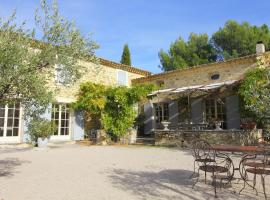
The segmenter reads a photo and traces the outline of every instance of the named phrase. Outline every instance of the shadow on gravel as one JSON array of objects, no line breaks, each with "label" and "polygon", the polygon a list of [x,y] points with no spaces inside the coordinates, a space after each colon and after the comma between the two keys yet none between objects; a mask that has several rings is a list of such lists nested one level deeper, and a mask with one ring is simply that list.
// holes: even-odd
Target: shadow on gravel
[{"label": "shadow on gravel", "polygon": [[0,149],[0,153],[13,153],[24,152],[29,151],[33,149],[33,147],[26,147],[24,148],[6,148]]},{"label": "shadow on gravel", "polygon": [[7,159],[0,160],[0,178],[3,177],[10,177],[14,175],[17,171],[16,172],[16,167],[17,167],[25,163],[30,163],[30,161],[24,161],[20,160],[17,158],[5,158]]},{"label": "shadow on gravel", "polygon": [[[214,191],[212,186],[204,183],[198,183],[192,190],[193,180],[189,177],[193,173],[192,171],[176,169],[174,170],[163,170],[159,172],[140,171],[136,171],[120,169],[113,169],[107,172],[109,179],[113,186],[126,192],[130,192],[134,195],[143,199],[167,199],[174,200],[189,199],[193,200],[206,199],[214,199]],[[230,190],[226,189],[219,190],[218,193],[219,199],[255,199],[247,195],[242,195],[240,196],[237,194],[230,187]]]}]

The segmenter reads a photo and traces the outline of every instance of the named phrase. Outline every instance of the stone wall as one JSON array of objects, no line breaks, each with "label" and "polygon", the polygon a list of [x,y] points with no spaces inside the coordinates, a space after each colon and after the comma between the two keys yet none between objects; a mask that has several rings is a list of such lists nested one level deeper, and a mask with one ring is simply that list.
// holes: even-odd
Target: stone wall
[{"label": "stone wall", "polygon": [[[55,81],[54,77],[52,77],[48,84],[50,88],[54,91],[57,91],[55,92],[56,100],[57,102],[68,103],[74,102],[76,99],[76,94],[78,93],[80,84],[84,82],[90,82],[107,85],[108,86],[112,86],[117,85],[117,71],[121,69],[116,68],[103,65],[99,63],[95,63],[84,61],[80,61],[80,64],[85,67],[82,77],[78,80],[77,80],[75,84],[71,85],[63,85],[55,83]],[[131,86],[131,80],[134,79],[139,78],[145,76],[143,75],[138,73],[127,71],[128,81],[128,86]]]},{"label": "stone wall", "polygon": [[[270,52],[267,52],[259,56],[255,55],[238,58],[222,62],[218,62],[200,65],[185,69],[181,69],[162,73],[156,74],[142,78],[136,79],[132,81],[134,84],[151,83],[163,86],[162,89],[170,88],[191,86],[196,85],[203,85],[210,84],[218,82],[222,82],[230,80],[237,80],[242,79],[245,72],[249,69],[255,67],[257,62],[259,59],[269,66],[270,64]],[[214,74],[218,74],[220,75],[219,79],[215,80],[211,80],[210,76]]]},{"label": "stone wall", "polygon": [[188,131],[168,130],[170,131],[156,130],[155,133],[155,145],[168,146],[184,146],[188,147],[195,139],[203,139],[207,141],[211,144],[220,144],[243,145],[252,144],[256,143],[257,139],[257,138],[261,138],[262,134],[262,130],[260,129],[255,129],[257,130],[244,131],[240,130],[230,131],[216,131],[212,130],[198,131]]},{"label": "stone wall", "polygon": [[[203,85],[231,80],[238,80],[242,78],[244,73],[250,68],[255,66],[256,62],[256,56],[251,56],[246,58],[233,60],[231,61],[207,64],[193,67],[193,68],[178,70],[158,74],[139,79],[132,81],[135,83],[139,83],[150,82],[155,84],[158,83],[164,83],[163,86],[164,89],[171,88],[179,87],[183,87],[197,85]],[[216,73],[220,75],[220,78],[216,80],[211,80],[210,76]]]}]

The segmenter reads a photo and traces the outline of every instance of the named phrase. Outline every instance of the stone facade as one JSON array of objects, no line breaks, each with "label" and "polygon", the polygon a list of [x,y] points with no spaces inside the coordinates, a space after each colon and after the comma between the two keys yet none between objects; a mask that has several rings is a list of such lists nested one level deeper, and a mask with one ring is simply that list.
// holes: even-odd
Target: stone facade
[{"label": "stone facade", "polygon": [[[136,79],[132,81],[134,84],[149,83],[157,84],[158,85],[162,85],[162,89],[172,88],[176,88],[189,86],[200,85],[204,85],[232,80],[241,80],[245,72],[249,69],[255,67],[258,59],[260,59],[269,66],[270,56],[270,51],[259,56],[254,55],[238,58],[222,62],[211,63],[192,67],[192,68],[176,70],[162,73]],[[215,74],[219,74],[219,78],[216,80],[211,80],[211,75]]]},{"label": "stone facade", "polygon": [[203,139],[207,141],[211,144],[219,144],[242,145],[248,145],[256,143],[260,137],[261,139],[262,134],[262,130],[260,129],[254,129],[256,130],[236,131],[238,130],[230,131],[181,131],[175,130],[177,131],[171,130],[172,131],[156,130],[155,133],[155,145],[166,146],[172,146],[189,147],[192,142],[193,141],[197,139]]},{"label": "stone facade", "polygon": [[[78,93],[80,84],[84,82],[91,82],[111,86],[117,85],[117,73],[119,70],[126,71],[128,83],[127,86],[131,86],[131,82],[133,79],[140,78],[146,76],[151,73],[139,69],[126,66],[124,69],[123,65],[109,61],[104,62],[105,60],[103,59],[96,63],[85,61],[80,61],[80,63],[84,68],[82,74],[83,74],[81,78],[71,85],[64,85],[56,83],[54,77],[51,78],[48,84],[51,89],[55,92],[56,102],[66,103],[70,103],[76,101],[76,96]],[[114,66],[109,64],[114,63]]]},{"label": "stone facade", "polygon": [[[195,66],[187,69],[183,69],[166,72],[136,79],[131,82],[135,84],[151,83],[161,87],[161,90],[193,86],[214,84],[229,81],[236,81],[235,85],[244,78],[244,75],[248,70],[257,66],[257,62],[262,61],[266,66],[270,66],[270,51],[262,54],[256,54],[225,61]],[[227,129],[231,130],[240,129],[240,110],[239,108],[240,104],[238,96],[232,86],[227,88],[223,88],[219,90],[219,94],[215,93],[214,95],[210,93],[200,97],[190,97],[190,120],[196,123],[200,123],[206,121],[206,98],[218,99],[222,98],[224,104],[226,117]],[[153,104],[162,102],[169,103],[169,121],[176,126],[179,121],[178,117],[179,111],[178,100],[179,96],[175,95],[177,98],[169,96],[165,93],[163,96],[162,94],[152,97],[144,106],[144,113],[145,117],[144,126],[144,134],[151,134],[157,127],[155,112]]]}]

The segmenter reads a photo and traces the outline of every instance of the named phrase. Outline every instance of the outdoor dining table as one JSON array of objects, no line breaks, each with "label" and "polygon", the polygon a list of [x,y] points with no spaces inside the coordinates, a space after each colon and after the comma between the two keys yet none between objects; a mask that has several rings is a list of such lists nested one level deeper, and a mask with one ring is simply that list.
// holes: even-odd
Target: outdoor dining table
[{"label": "outdoor dining table", "polygon": [[263,154],[265,151],[266,150],[262,147],[258,146],[249,146],[227,145],[213,145],[212,148],[213,150],[218,151],[236,152],[249,153],[259,154]]},{"label": "outdoor dining table", "polygon": [[[214,145],[213,144],[212,149],[216,151],[235,152],[239,152],[247,154],[262,155],[269,151],[268,149],[266,152],[266,149],[262,147],[258,146],[240,146],[234,145],[236,146],[230,145]],[[251,167],[258,171],[259,171],[260,168],[264,168],[262,170],[266,169],[270,169],[270,163],[265,163],[250,161],[252,162],[247,162],[246,161],[245,166]],[[241,179],[248,185],[254,189],[254,184],[253,186],[247,183],[247,180],[241,176]],[[239,167],[234,168],[234,171],[239,171],[241,175],[240,163],[239,166]],[[245,183],[244,186],[240,191],[239,194],[245,187]],[[264,192],[266,198],[266,194],[264,190]],[[256,173],[254,176],[256,177]],[[257,190],[256,191],[257,193]]]}]

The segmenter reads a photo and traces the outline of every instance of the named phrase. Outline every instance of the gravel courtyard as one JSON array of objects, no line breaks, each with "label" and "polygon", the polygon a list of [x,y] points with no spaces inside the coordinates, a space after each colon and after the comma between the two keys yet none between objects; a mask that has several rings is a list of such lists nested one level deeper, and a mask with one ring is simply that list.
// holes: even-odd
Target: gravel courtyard
[{"label": "gravel courtyard", "polygon": [[[209,185],[204,184],[202,180],[192,189],[192,180],[188,177],[192,174],[193,166],[193,159],[189,151],[173,149],[149,147],[140,147],[134,146],[130,147],[108,146],[81,146],[73,144],[69,144],[46,149],[30,148],[0,148],[0,199],[7,200],[106,200],[165,199],[173,200],[190,199],[194,200],[199,199],[214,199],[213,188]],[[263,197],[261,192],[257,198],[249,188],[240,195],[237,193],[242,185],[241,181],[230,188],[219,190],[219,199],[260,199]]]}]

